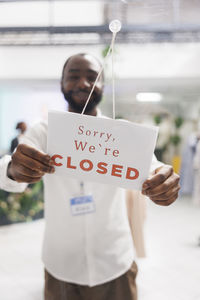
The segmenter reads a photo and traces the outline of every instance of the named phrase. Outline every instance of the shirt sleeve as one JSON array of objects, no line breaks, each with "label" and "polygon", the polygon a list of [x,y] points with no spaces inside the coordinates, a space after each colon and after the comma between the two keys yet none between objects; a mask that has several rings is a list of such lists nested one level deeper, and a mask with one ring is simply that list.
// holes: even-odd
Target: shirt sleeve
[{"label": "shirt sleeve", "polygon": [[156,156],[154,154],[152,160],[152,161],[150,169],[150,173],[152,173],[156,169],[164,165],[165,164],[157,160]]},{"label": "shirt sleeve", "polygon": [[36,124],[35,125],[27,130],[26,134],[20,137],[19,142],[21,144],[26,144],[44,153],[46,153],[47,147],[47,125],[45,122],[41,122]]},{"label": "shirt sleeve", "polygon": [[11,156],[10,155],[6,155],[0,159],[0,188],[9,192],[23,192],[27,186],[27,183],[19,183],[7,177],[7,169],[8,165],[11,160]]},{"label": "shirt sleeve", "polygon": [[[28,145],[35,148],[40,151],[46,153],[47,135],[47,124],[42,122],[41,122],[30,128],[22,138],[20,138],[19,143],[27,144]],[[9,192],[23,192],[27,186],[29,184],[25,183],[20,183],[13,180],[7,177],[7,169],[8,165],[11,160],[11,156],[10,155],[6,155],[0,159],[0,188]]]}]

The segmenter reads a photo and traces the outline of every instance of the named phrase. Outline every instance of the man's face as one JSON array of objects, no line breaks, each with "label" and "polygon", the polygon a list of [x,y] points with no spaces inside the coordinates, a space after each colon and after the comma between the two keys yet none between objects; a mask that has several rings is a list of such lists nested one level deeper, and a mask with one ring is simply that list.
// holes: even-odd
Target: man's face
[{"label": "man's face", "polygon": [[[81,56],[76,55],[76,56],[71,57],[66,66],[64,70],[63,77],[61,83],[61,88],[64,96],[70,107],[77,113],[81,113],[84,107],[97,76],[99,72],[101,67],[96,59],[89,55]],[[91,111],[97,106],[100,101],[102,96],[103,86],[103,80],[101,76],[97,83],[85,111],[86,113]]]}]

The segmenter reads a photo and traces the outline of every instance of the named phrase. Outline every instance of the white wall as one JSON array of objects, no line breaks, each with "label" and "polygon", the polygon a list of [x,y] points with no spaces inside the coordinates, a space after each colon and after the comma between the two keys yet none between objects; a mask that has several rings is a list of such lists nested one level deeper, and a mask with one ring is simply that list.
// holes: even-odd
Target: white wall
[{"label": "white wall", "polygon": [[93,47],[85,46],[79,47],[75,46],[55,47],[0,47],[0,79],[52,79],[56,79],[60,78],[63,65],[66,60],[70,55],[81,52],[90,52],[100,58],[101,52],[101,47]]},{"label": "white wall", "polygon": [[[116,45],[115,52],[115,57],[116,61],[115,70],[117,77],[122,78],[144,78],[187,77],[200,77],[200,61],[199,57],[200,49],[200,43],[194,44],[157,44],[121,45]],[[50,46],[38,47],[0,47],[0,80],[3,79],[56,79],[60,78],[61,71],[64,61],[71,55],[80,52],[89,52],[98,57],[101,58],[101,53],[103,46]],[[108,65],[110,66],[111,61],[109,58]]]},{"label": "white wall", "polygon": [[61,94],[58,90],[52,91],[46,91],[20,90],[21,89],[4,92],[0,94],[0,155],[8,151],[10,145],[11,139],[17,135],[17,131],[15,130],[16,124],[20,121],[25,121],[29,127],[38,121],[47,119],[47,113],[49,109],[64,110],[66,109],[66,103]]}]

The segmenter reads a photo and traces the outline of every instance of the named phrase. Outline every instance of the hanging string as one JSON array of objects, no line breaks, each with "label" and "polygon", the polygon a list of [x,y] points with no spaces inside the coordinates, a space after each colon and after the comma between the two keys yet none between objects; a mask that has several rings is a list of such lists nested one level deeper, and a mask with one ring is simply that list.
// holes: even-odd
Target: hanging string
[{"label": "hanging string", "polygon": [[111,44],[112,54],[112,96],[113,112],[113,119],[115,119],[115,83],[114,68],[114,42],[116,37],[116,33],[113,33],[113,43]]},{"label": "hanging string", "polygon": [[116,20],[115,20],[110,23],[109,28],[113,33],[111,43],[106,55],[104,59],[104,63],[103,63],[101,68],[98,74],[91,90],[87,100],[81,113],[82,114],[84,114],[86,108],[91,97],[95,87],[101,75],[106,63],[106,61],[111,52],[112,52],[112,89],[113,107],[113,119],[115,119],[115,90],[114,71],[114,45],[117,32],[120,31],[121,27],[121,25],[120,21]]}]

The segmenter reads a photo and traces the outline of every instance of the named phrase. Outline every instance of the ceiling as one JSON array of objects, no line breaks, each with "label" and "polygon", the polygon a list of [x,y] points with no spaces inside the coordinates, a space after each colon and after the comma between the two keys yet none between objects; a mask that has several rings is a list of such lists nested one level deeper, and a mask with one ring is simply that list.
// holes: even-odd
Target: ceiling
[{"label": "ceiling", "polygon": [[110,38],[108,23],[114,19],[119,19],[123,25],[117,39],[117,43],[145,43],[154,42],[158,43],[169,42],[173,43],[190,42],[200,42],[200,1],[196,0],[117,0],[103,1],[97,0],[91,1],[63,1],[59,0],[39,1],[26,1],[15,0],[11,1],[0,1],[0,46],[24,45],[25,46],[67,45],[78,44],[86,45],[93,44],[107,44]]}]

